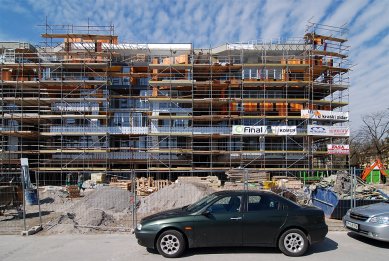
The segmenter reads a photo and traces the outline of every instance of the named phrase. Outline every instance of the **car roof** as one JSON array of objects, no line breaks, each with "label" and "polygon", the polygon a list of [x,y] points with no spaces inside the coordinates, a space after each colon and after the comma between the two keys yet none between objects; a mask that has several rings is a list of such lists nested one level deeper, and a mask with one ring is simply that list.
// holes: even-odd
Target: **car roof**
[{"label": "car roof", "polygon": [[220,191],[213,193],[216,195],[229,195],[244,194],[244,193],[248,194],[252,194],[261,195],[261,194],[276,195],[275,193],[271,191],[259,190],[222,190],[224,191]]}]

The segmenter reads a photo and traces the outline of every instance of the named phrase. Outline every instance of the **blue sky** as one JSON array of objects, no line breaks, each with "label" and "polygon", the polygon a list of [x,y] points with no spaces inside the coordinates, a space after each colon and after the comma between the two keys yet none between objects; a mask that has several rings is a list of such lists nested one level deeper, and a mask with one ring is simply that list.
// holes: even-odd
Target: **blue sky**
[{"label": "blue sky", "polygon": [[389,0],[256,0],[152,0],[79,0],[0,0],[0,41],[16,40],[27,41],[38,44],[44,29],[37,26],[45,23],[46,15],[50,24],[65,24],[84,25],[88,23],[96,25],[106,25],[113,24],[121,42],[159,42],[194,43],[195,47],[207,47],[229,42],[236,42],[283,37],[302,37],[308,20],[335,26],[347,24],[349,31],[348,37],[351,48],[350,59],[352,64],[350,96],[350,112],[352,129],[357,129],[361,123],[361,115],[389,108]]}]

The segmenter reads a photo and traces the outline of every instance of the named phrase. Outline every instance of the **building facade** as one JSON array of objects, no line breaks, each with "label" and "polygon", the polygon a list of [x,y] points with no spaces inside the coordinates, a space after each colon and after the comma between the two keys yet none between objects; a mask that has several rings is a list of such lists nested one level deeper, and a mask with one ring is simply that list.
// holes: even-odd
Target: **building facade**
[{"label": "building facade", "polygon": [[139,176],[174,179],[178,176],[187,175],[201,176],[216,175],[223,179],[229,170],[242,168],[252,171],[266,171],[273,175],[307,177],[348,169],[348,148],[349,124],[348,99],[349,79],[348,48],[344,34],[345,29],[311,24],[302,38],[219,45],[213,48],[197,49],[191,44],[132,44],[120,43],[111,26],[46,26],[43,36],[44,44],[39,46],[17,42],[0,42],[1,66],[0,173],[4,177],[20,174],[20,158],[28,158],[30,170],[49,183],[62,183],[67,174],[79,174],[104,173],[126,178],[132,170]]}]

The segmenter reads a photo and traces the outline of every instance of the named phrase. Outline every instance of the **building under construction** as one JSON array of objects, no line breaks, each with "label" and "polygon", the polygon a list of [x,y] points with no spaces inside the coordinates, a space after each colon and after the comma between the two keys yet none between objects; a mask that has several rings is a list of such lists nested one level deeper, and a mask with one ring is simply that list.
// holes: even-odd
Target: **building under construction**
[{"label": "building under construction", "polygon": [[252,172],[266,171],[272,175],[310,177],[348,168],[348,128],[349,77],[348,48],[345,37],[346,29],[310,24],[301,38],[243,43],[225,44],[216,47],[199,49],[190,43],[154,44],[136,44],[120,43],[112,26],[78,26],[46,25],[42,35],[43,43],[39,45],[17,42],[0,42],[1,81],[0,164],[1,177],[20,175],[20,158],[28,158],[30,170],[47,183],[63,183],[67,174],[85,174],[100,173],[127,177],[132,170],[137,175],[174,180],[178,176],[203,176],[216,175],[223,181],[230,170],[243,169]]}]

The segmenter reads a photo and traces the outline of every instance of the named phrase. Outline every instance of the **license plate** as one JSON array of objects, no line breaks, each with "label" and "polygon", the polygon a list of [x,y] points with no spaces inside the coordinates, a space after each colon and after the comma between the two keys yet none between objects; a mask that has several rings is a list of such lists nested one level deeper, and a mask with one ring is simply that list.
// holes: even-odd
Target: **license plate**
[{"label": "license plate", "polygon": [[352,228],[353,229],[358,230],[359,227],[358,224],[352,222],[346,221],[346,227]]}]

